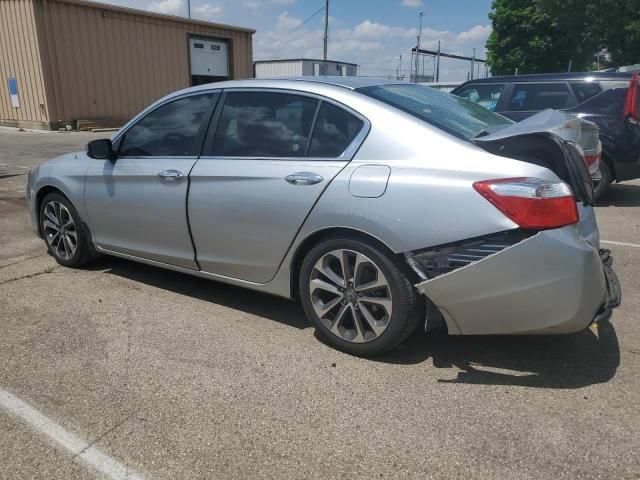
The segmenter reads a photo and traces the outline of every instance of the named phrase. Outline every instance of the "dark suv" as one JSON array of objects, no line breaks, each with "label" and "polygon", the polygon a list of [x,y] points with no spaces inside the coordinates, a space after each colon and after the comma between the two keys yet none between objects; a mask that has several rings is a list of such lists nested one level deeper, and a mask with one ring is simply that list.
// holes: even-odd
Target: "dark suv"
[{"label": "dark suv", "polygon": [[638,78],[630,73],[615,73],[594,72],[588,73],[539,74],[495,77],[473,80],[463,84],[451,92],[516,121],[520,121],[540,111],[550,108],[573,113],[596,124],[599,128],[602,145],[602,159],[600,166],[602,179],[596,183],[596,197],[601,197],[612,181],[620,181],[640,178],[640,96],[638,92]]}]

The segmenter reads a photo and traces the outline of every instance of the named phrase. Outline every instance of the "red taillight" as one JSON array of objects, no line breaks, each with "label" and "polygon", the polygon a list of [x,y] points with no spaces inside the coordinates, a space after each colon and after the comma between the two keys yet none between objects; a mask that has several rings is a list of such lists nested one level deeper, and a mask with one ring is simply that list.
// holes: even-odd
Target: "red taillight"
[{"label": "red taillight", "polygon": [[638,73],[634,72],[631,79],[629,87],[626,94],[624,107],[623,114],[623,118],[626,119],[630,117],[636,120],[640,120],[637,110],[637,106],[638,104],[637,100],[639,79]]},{"label": "red taillight", "polygon": [[473,187],[491,203],[521,228],[538,230],[556,228],[577,223],[579,219],[576,202],[569,186],[562,181],[550,181],[534,178],[507,178],[474,182]]},{"label": "red taillight", "polygon": [[599,153],[595,155],[585,155],[584,158],[590,173],[592,176],[599,171],[599,165],[601,158],[601,153]]}]

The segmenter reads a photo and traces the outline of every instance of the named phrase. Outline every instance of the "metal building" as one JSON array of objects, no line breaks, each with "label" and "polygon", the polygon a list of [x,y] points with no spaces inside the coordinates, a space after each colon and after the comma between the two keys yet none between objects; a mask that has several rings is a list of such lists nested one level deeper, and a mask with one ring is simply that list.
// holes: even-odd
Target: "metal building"
[{"label": "metal building", "polygon": [[0,125],[30,128],[58,128],[67,124],[92,123],[101,126],[118,126],[156,99],[172,91],[192,85],[225,79],[247,78],[252,76],[252,29],[224,25],[80,0],[0,0]]},{"label": "metal building", "polygon": [[322,60],[299,58],[297,59],[264,60],[254,61],[254,77],[259,78],[289,77],[298,76],[357,76],[357,64],[327,60]]}]

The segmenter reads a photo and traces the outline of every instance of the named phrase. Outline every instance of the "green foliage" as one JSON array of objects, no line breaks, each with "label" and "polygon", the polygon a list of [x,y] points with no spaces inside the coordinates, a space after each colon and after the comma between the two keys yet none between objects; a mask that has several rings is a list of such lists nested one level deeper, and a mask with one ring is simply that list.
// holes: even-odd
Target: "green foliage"
[{"label": "green foliage", "polygon": [[519,73],[538,73],[566,71],[571,61],[573,71],[594,69],[595,53],[606,50],[611,64],[621,65],[640,62],[640,0],[494,0],[489,16],[493,24],[493,30],[487,42],[488,61],[494,74],[511,74],[518,68]]}]

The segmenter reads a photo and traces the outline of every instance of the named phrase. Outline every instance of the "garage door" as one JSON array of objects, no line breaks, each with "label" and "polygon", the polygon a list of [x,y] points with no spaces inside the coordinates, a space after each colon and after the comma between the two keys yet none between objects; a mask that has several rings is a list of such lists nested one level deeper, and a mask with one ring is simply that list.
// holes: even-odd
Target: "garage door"
[{"label": "garage door", "polygon": [[224,40],[191,37],[189,41],[191,71],[192,85],[196,85],[229,79],[229,65],[228,42]]}]

